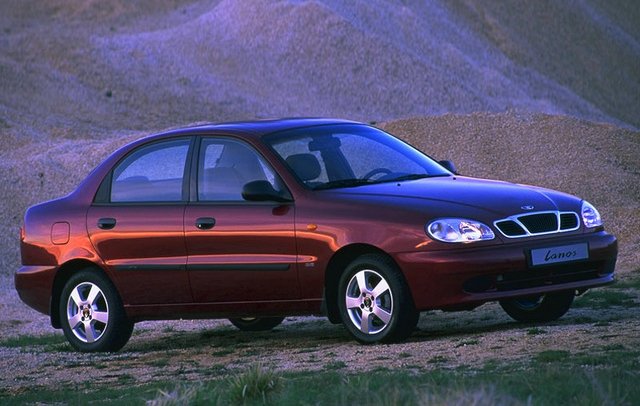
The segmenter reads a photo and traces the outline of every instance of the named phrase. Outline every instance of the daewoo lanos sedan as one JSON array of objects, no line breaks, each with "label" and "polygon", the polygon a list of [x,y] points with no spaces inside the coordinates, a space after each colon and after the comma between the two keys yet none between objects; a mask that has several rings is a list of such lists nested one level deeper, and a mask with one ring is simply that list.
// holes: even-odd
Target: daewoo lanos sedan
[{"label": "daewoo lanos sedan", "polygon": [[616,238],[604,231],[598,210],[582,199],[552,190],[456,175],[451,162],[437,162],[389,134],[367,125],[348,121],[317,119],[291,119],[198,126],[148,137],[121,148],[104,161],[69,196],[28,208],[21,234],[22,266],[15,275],[15,286],[24,303],[50,316],[53,327],[62,328],[69,342],[80,351],[116,351],[128,341],[135,322],[152,319],[201,318],[228,318],[242,330],[268,330],[290,315],[325,314],[331,322],[342,323],[355,339],[364,343],[397,341],[408,337],[417,324],[419,312],[430,309],[466,310],[496,299],[513,319],[527,322],[556,320],[568,311],[576,294],[612,282],[617,252]]}]

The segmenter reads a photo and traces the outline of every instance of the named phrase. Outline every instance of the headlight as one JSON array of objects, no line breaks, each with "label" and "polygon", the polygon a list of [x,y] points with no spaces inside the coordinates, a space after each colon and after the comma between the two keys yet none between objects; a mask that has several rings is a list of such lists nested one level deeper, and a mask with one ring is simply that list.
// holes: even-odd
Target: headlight
[{"label": "headlight", "polygon": [[602,220],[600,215],[596,208],[592,205],[586,201],[583,201],[582,206],[581,213],[584,225],[589,228],[597,227],[602,225]]},{"label": "headlight", "polygon": [[484,240],[490,240],[495,238],[493,231],[486,225],[482,223],[468,219],[450,218],[436,219],[426,226],[426,231],[428,235],[437,240],[444,242],[468,242]]}]

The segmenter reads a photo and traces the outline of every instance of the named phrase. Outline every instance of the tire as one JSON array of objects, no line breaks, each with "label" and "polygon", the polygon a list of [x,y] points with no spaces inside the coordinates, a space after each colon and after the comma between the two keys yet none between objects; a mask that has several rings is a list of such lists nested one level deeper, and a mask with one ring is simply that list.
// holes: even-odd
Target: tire
[{"label": "tire", "polygon": [[574,290],[541,295],[518,298],[500,301],[500,305],[508,315],[517,321],[522,322],[547,322],[556,320],[563,316],[568,311],[572,304],[575,296]]},{"label": "tire", "polygon": [[82,352],[114,352],[120,350],[128,341],[133,331],[133,324],[126,316],[119,294],[109,279],[101,273],[91,270],[83,270],[73,275],[66,283],[61,293],[59,309],[62,328],[67,339],[74,348]]},{"label": "tire", "polygon": [[394,263],[388,257],[378,254],[368,254],[360,257],[349,264],[340,278],[338,288],[338,307],[343,324],[351,335],[358,341],[365,344],[381,342],[394,342],[404,340],[412,333],[416,326],[420,315],[415,309],[410,292],[400,271]]},{"label": "tire", "polygon": [[285,317],[270,317],[262,318],[246,317],[244,318],[232,318],[228,320],[239,329],[243,331],[266,331],[271,330],[282,323]]}]

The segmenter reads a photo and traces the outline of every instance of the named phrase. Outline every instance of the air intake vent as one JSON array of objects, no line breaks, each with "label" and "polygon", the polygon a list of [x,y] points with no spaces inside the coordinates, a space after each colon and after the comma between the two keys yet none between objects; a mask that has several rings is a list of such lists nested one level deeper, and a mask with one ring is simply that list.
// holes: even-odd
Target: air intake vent
[{"label": "air intake vent", "polygon": [[580,224],[578,215],[573,212],[566,212],[549,211],[545,212],[530,213],[512,216],[508,218],[496,221],[494,224],[499,231],[505,236],[509,238],[517,238],[571,231],[578,229]]},{"label": "air intake vent", "polygon": [[560,216],[560,221],[561,227],[560,225],[561,230],[570,230],[578,228],[579,222],[578,214],[569,212],[570,213],[561,213]]},{"label": "air intake vent", "polygon": [[558,228],[558,217],[556,213],[541,213],[539,214],[535,214],[519,216],[518,219],[526,228],[531,234],[535,234],[556,231]]},{"label": "air intake vent", "polygon": [[517,223],[511,220],[507,220],[501,221],[495,223],[496,227],[505,235],[509,237],[526,236],[527,232]]}]

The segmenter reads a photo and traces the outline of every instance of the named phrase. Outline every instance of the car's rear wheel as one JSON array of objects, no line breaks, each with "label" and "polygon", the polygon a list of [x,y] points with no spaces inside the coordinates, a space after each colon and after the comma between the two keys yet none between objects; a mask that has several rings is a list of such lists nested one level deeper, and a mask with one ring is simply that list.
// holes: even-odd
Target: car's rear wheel
[{"label": "car's rear wheel", "polygon": [[540,295],[537,295],[500,301],[500,304],[506,313],[514,319],[521,322],[546,322],[555,320],[563,316],[568,311],[572,304],[576,293],[572,291],[565,291]]},{"label": "car's rear wheel", "polygon": [[242,318],[232,318],[228,320],[239,329],[243,331],[267,331],[272,329],[279,325],[284,321],[284,317],[268,317],[264,318],[248,317]]},{"label": "car's rear wheel", "polygon": [[82,352],[105,352],[116,351],[122,348],[130,338],[133,328],[133,323],[127,318],[119,295],[110,280],[101,273],[90,270],[83,270],[73,275],[67,282],[62,290],[59,309],[62,328],[67,339],[73,347]]},{"label": "car's rear wheel", "polygon": [[353,337],[363,343],[388,342],[399,341],[408,337],[417,325],[419,314],[415,309],[409,290],[401,273],[393,262],[385,256],[376,254],[368,254],[360,257],[350,264],[340,278],[339,285],[338,305],[343,323]]}]

